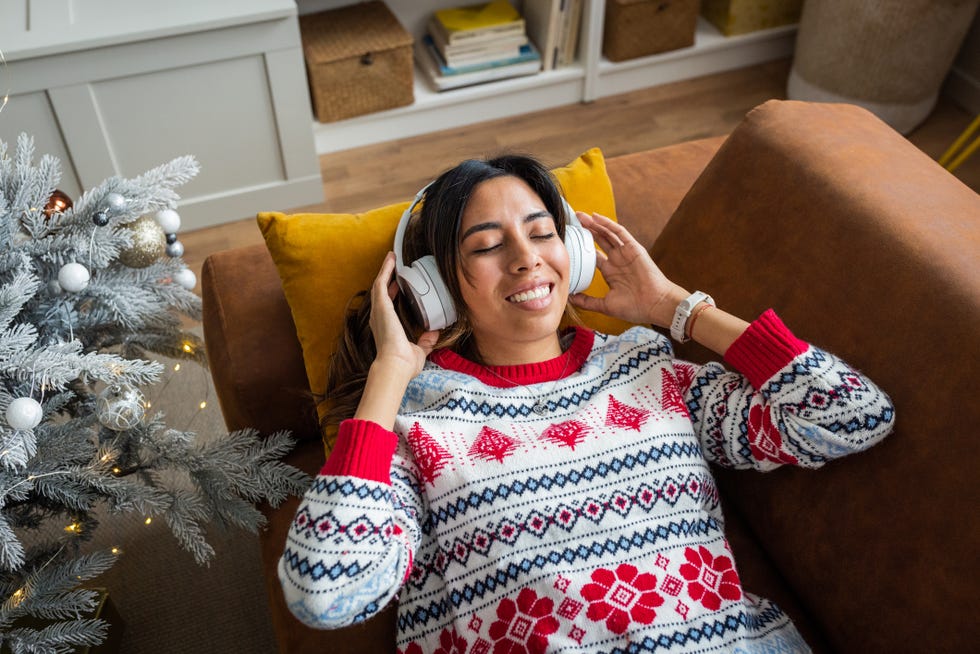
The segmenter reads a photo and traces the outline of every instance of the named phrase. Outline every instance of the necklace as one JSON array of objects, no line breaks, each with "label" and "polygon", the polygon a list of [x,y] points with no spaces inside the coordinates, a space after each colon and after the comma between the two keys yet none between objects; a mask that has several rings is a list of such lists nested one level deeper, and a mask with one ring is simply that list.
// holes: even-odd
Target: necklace
[{"label": "necklace", "polygon": [[482,366],[486,371],[498,378],[510,384],[514,387],[520,387],[525,389],[534,400],[531,408],[533,412],[539,416],[544,416],[548,411],[547,401],[542,399],[551,395],[564,377],[572,356],[566,352],[566,360],[562,371],[549,390],[545,393],[539,396],[534,393],[526,386],[505,377],[504,377],[485,365]]}]

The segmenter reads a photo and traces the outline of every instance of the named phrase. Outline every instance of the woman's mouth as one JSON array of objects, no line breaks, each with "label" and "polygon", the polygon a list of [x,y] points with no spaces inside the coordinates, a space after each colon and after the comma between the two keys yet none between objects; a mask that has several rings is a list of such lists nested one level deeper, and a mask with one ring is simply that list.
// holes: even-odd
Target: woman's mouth
[{"label": "woman's mouth", "polygon": [[509,302],[518,304],[529,301],[546,297],[551,293],[551,284],[544,284],[529,290],[517,293],[506,298]]}]

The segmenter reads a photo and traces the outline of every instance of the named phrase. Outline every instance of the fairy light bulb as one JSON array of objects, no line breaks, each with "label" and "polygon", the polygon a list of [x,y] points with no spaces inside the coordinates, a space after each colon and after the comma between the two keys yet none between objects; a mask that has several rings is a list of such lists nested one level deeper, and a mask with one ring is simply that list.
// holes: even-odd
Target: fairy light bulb
[{"label": "fairy light bulb", "polygon": [[152,517],[147,517],[144,522],[145,525],[150,525],[152,522]]}]

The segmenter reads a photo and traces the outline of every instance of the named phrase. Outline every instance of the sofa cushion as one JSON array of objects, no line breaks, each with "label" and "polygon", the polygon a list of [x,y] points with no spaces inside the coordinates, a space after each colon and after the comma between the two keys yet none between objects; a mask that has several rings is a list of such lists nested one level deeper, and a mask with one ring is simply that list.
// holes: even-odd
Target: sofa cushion
[{"label": "sofa cushion", "polygon": [[[398,220],[408,205],[407,201],[356,214],[285,214],[277,212],[259,213],[258,223],[278,271],[300,343],[311,391],[318,396],[325,391],[327,362],[341,332],[343,311],[351,297],[357,292],[369,288],[386,253],[391,249]],[[556,179],[572,206],[581,211],[597,212],[615,219],[615,203],[602,152],[594,147],[565,166],[553,170]],[[617,334],[629,326],[625,323],[597,314],[580,312],[587,324],[602,331]],[[609,289],[597,273],[588,292],[599,296]]]}]

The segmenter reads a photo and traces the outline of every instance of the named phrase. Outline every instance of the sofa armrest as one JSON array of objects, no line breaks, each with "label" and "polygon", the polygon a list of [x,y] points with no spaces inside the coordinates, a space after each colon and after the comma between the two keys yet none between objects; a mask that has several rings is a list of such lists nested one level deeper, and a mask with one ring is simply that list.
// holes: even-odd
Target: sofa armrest
[{"label": "sofa armrest", "polygon": [[272,258],[263,243],[252,246],[218,252],[207,257],[202,270],[203,326],[210,369],[226,426],[231,430],[254,428],[265,434],[288,429],[297,440],[319,439],[315,408],[305,372],[300,345]]},{"label": "sofa armrest", "polygon": [[[722,307],[749,320],[771,305],[800,336],[860,367],[892,397],[897,413],[896,431],[882,445],[814,472],[786,468],[767,475],[725,472],[718,476],[731,505],[740,512],[837,652],[968,651],[980,635],[972,610],[980,529],[976,519],[976,430],[980,420],[980,404],[971,396],[980,362],[980,256],[980,197],[873,115],[854,106],[771,101],[752,111],[732,134],[686,196],[651,251],[666,274],[684,288],[708,290]],[[703,360],[706,352],[688,347],[680,355]]]}]

